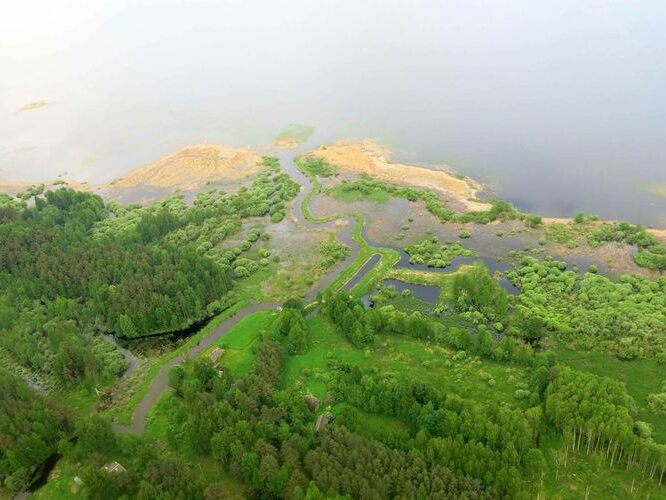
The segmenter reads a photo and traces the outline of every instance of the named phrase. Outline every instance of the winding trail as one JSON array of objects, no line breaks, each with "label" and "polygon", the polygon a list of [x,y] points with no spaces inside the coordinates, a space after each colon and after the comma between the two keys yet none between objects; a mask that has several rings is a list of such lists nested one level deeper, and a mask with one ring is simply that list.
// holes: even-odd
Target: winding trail
[{"label": "winding trail", "polygon": [[127,426],[114,422],[114,427],[117,431],[139,433],[143,432],[145,428],[147,415],[153,405],[168,388],[168,373],[170,368],[200,354],[212,345],[242,319],[250,314],[263,310],[276,308],[281,304],[278,302],[264,302],[260,303],[254,303],[235,313],[222,322],[205,337],[193,347],[166,362],[152,380],[148,390],[134,410],[132,424]]}]

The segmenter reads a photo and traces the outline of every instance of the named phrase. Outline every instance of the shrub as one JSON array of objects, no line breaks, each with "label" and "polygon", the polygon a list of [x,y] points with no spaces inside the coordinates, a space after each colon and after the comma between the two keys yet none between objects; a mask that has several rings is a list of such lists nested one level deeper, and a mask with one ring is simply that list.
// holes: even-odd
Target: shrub
[{"label": "shrub", "polygon": [[662,414],[666,414],[666,391],[661,393],[656,393],[648,395],[647,399],[647,403],[649,408],[656,413]]},{"label": "shrub", "polygon": [[527,223],[529,227],[534,228],[535,228],[542,224],[542,217],[537,215],[529,215],[531,216],[527,216]]},{"label": "shrub", "polygon": [[523,389],[519,389],[515,391],[514,396],[516,399],[521,400],[525,400],[530,398],[531,392],[528,390]]},{"label": "shrub", "polygon": [[279,211],[274,213],[271,216],[271,222],[276,223],[280,222],[284,219],[285,215],[284,212]]},{"label": "shrub", "polygon": [[651,438],[652,434],[652,428],[650,424],[646,422],[640,421],[635,421],[634,423],[633,430],[634,434],[642,438],[647,439]]},{"label": "shrub", "polygon": [[239,267],[234,268],[234,273],[237,278],[241,278],[246,277],[250,275],[250,273],[246,268],[242,266],[237,266]]}]

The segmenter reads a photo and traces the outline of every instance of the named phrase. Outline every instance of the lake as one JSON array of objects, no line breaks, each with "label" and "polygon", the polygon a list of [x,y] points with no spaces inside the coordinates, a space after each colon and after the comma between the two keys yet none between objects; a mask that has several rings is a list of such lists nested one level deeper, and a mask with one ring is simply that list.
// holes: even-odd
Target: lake
[{"label": "lake", "polygon": [[[182,146],[205,141],[243,146],[265,146],[289,122],[315,126],[312,145],[340,138],[373,138],[391,147],[395,159],[426,164],[446,164],[487,184],[486,196],[508,199],[522,209],[550,216],[570,216],[580,211],[666,227],[666,47],[666,3],[658,1],[612,2],[598,0],[549,2],[516,1],[369,1],[309,2],[227,1],[159,2],[144,0],[92,1],[68,0],[54,10],[46,0],[30,0],[14,6],[0,18],[0,176],[11,180],[48,179],[60,174],[87,181],[107,181]],[[48,105],[18,112],[23,105],[43,99]]]}]

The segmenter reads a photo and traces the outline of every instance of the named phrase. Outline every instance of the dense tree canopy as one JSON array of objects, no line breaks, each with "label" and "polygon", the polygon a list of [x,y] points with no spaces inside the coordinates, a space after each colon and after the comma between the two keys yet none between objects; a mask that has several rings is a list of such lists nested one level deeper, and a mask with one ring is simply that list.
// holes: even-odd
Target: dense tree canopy
[{"label": "dense tree canopy", "polygon": [[240,230],[242,219],[265,215],[277,220],[284,216],[285,202],[295,196],[298,186],[282,172],[274,159],[266,158],[264,167],[250,187],[242,187],[234,194],[211,191],[199,194],[191,207],[176,196],[146,207],[122,206],[115,202],[106,207],[99,196],[64,188],[33,195],[34,206],[18,203],[3,203],[0,216],[0,345],[27,367],[48,374],[64,384],[74,384],[86,379],[109,379],[124,371],[122,357],[96,333],[107,332],[126,339],[183,329],[221,310],[234,281],[255,272],[261,264],[241,256],[262,234],[257,228],[250,230],[245,241],[238,247],[228,248],[223,245],[225,238]]},{"label": "dense tree canopy", "polygon": [[43,462],[56,451],[59,441],[68,435],[71,430],[71,419],[67,411],[59,404],[50,398],[39,395],[20,379],[1,369],[0,370],[0,484],[14,492],[20,491],[30,485]]},{"label": "dense tree canopy", "polygon": [[524,257],[518,269],[508,275],[520,288],[522,292],[517,298],[524,315],[538,318],[562,339],[580,348],[599,348],[607,350],[624,359],[651,356],[666,359],[666,277],[654,281],[635,276],[622,276],[618,282],[594,273],[586,273],[581,276],[573,270],[569,270],[566,263],[548,258],[540,261],[532,257]]}]

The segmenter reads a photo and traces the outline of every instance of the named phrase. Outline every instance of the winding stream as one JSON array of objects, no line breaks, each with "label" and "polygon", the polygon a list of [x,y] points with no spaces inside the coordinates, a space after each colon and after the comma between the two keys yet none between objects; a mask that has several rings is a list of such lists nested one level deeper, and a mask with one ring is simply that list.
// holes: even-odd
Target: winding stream
[{"label": "winding stream", "polygon": [[[360,246],[353,238],[353,230],[357,221],[352,213],[324,217],[317,222],[308,220],[302,210],[302,205],[305,198],[314,188],[310,179],[297,168],[294,159],[308,146],[302,145],[299,149],[276,152],[282,167],[302,188],[292,203],[293,215],[298,224],[311,228],[319,228],[329,226],[334,229],[333,223],[345,220],[346,224],[338,234],[339,241],[348,245],[352,250],[345,260],[335,265],[328,274],[318,281],[305,296],[305,302],[312,302],[318,293],[330,286],[343,270],[352,265],[360,254]],[[131,425],[127,426],[114,422],[114,428],[121,432],[141,433],[145,428],[147,414],[158,399],[168,388],[168,371],[172,367],[198,355],[211,346],[243,318],[256,312],[279,307],[280,302],[263,302],[252,304],[238,311],[217,326],[195,346],[176,356],[164,364],[152,380],[148,389],[134,410]],[[427,270],[431,272],[452,272],[464,264],[468,264],[480,259],[493,271],[508,269],[508,266],[493,259],[464,257],[456,259],[447,268],[439,269],[416,265],[409,263],[409,256],[402,248],[392,245],[381,245],[368,241],[364,230],[361,237],[373,248],[389,248],[399,253],[400,259],[395,266]],[[364,276],[380,262],[382,255],[374,252],[359,268],[357,272],[340,287],[345,290],[350,290],[362,280]],[[513,287],[506,279],[504,288]]]},{"label": "winding stream", "polygon": [[[280,306],[281,302],[262,302],[252,304],[235,313],[216,327],[195,346],[176,356],[164,364],[152,380],[148,389],[134,410],[132,417],[132,424],[127,426],[114,422],[113,426],[117,431],[139,433],[143,432],[145,428],[147,415],[153,405],[168,388],[168,373],[170,368],[198,355],[210,347],[238,322],[249,315],[262,310],[275,309]],[[347,224],[340,232],[338,236],[340,241],[350,246],[351,251],[345,260],[335,265],[326,276],[317,282],[305,296],[305,301],[310,302],[336,279],[341,271],[351,265],[358,256],[360,251],[358,244],[353,240],[352,233],[355,221],[353,216],[342,215],[322,224],[332,225],[333,221],[342,219],[347,220]],[[303,149],[303,145],[300,149],[280,152],[276,155],[280,160],[281,166],[296,182],[303,186],[292,203],[294,216],[297,222],[305,227],[318,228],[323,225],[309,221],[302,212],[302,204],[305,197],[313,187],[309,179],[297,169],[294,159]],[[369,271],[379,259],[370,258],[361,270],[346,283],[344,287],[351,287]]]}]

